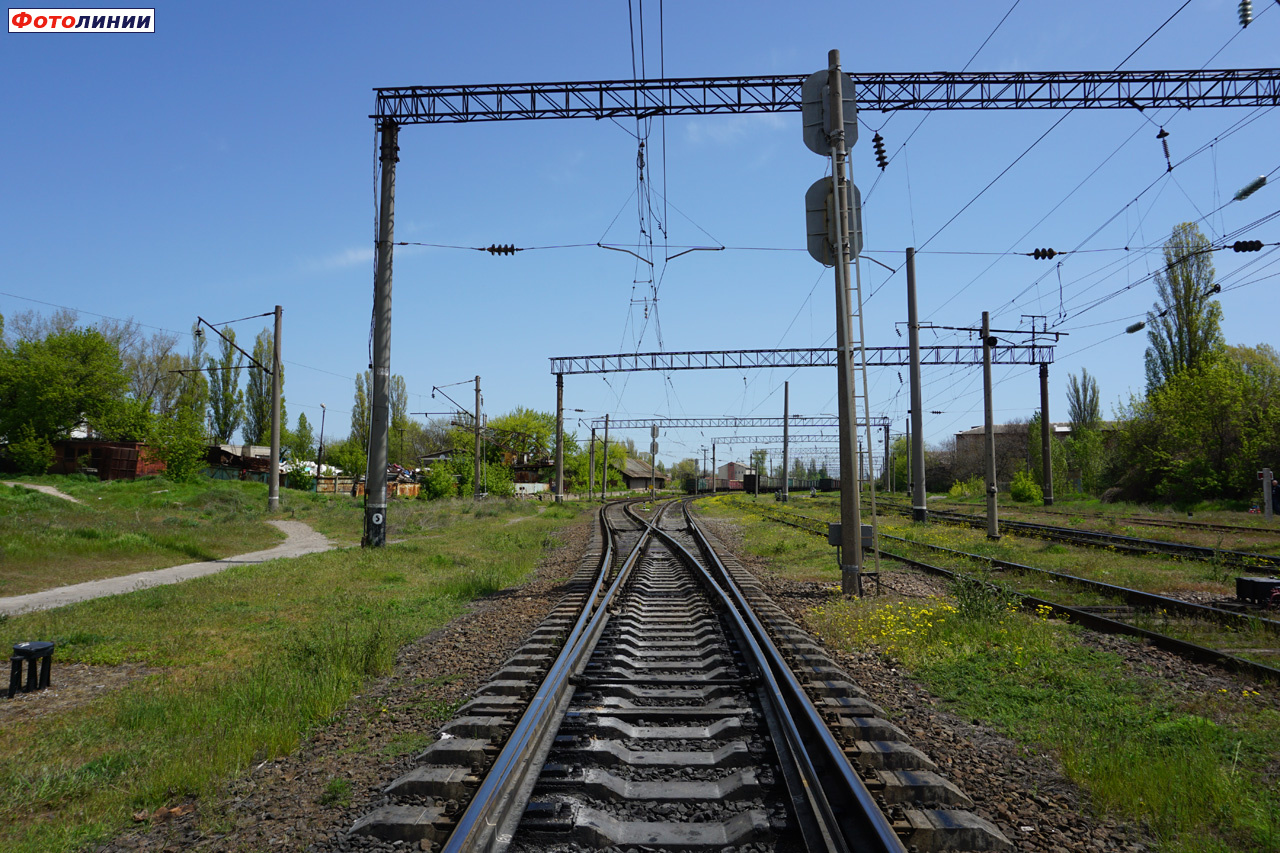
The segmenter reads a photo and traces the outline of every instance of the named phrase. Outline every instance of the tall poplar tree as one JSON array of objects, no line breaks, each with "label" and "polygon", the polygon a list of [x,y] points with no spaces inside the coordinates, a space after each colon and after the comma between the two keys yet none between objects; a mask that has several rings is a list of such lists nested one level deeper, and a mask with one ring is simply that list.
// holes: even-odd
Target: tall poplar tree
[{"label": "tall poplar tree", "polygon": [[243,357],[233,345],[235,338],[234,330],[227,329],[224,333],[227,339],[220,339],[220,354],[218,358],[206,357],[209,379],[209,422],[210,430],[216,442],[222,444],[229,443],[243,416],[244,396],[239,386],[239,371],[243,366]]},{"label": "tall poplar tree", "polygon": [[1223,310],[1218,302],[1209,298],[1215,275],[1211,254],[1212,245],[1193,222],[1184,222],[1174,227],[1170,238],[1163,246],[1165,265],[1155,276],[1158,299],[1147,316],[1149,346],[1144,355],[1148,392],[1159,388],[1180,372],[1201,362],[1205,356],[1225,344],[1220,325]]}]

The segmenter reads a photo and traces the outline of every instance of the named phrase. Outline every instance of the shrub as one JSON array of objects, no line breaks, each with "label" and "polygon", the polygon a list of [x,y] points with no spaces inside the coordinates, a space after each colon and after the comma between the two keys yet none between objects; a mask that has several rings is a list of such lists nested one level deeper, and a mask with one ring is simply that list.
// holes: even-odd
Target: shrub
[{"label": "shrub", "polygon": [[957,480],[951,487],[948,492],[949,496],[954,498],[979,496],[983,494],[985,490],[985,482],[981,476],[976,474],[964,481]]},{"label": "shrub", "polygon": [[17,440],[10,443],[8,451],[20,474],[43,475],[55,461],[55,452],[50,442],[43,436],[37,435],[30,424],[23,426],[19,431]]},{"label": "shrub", "polygon": [[1023,503],[1032,502],[1038,503],[1043,501],[1043,495],[1042,488],[1036,484],[1030,472],[1026,470],[1019,470],[1014,476],[1010,490],[1011,497],[1014,501]]}]

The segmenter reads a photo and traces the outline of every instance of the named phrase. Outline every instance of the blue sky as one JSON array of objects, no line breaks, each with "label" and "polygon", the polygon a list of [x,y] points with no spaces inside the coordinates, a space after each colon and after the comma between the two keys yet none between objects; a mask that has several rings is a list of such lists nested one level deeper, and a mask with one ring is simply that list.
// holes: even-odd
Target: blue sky
[{"label": "blue sky", "polygon": [[[840,48],[846,71],[1111,70],[1163,24],[1181,3],[1001,2],[888,4],[648,3],[379,4],[190,2],[157,7],[155,34],[0,35],[0,157],[0,314],[52,309],[35,300],[185,333],[198,314],[216,323],[285,306],[286,398],[291,419],[328,405],[328,436],[347,432],[355,374],[368,364],[375,208],[375,86],[621,79],[634,75],[680,77],[807,73],[825,67],[828,49]],[[487,413],[555,407],[549,357],[639,351],[830,346],[834,324],[834,278],[804,252],[803,194],[829,167],[802,145],[799,115],[676,117],[646,125],[581,120],[404,127],[397,181],[396,240],[456,246],[636,243],[641,212],[668,246],[720,244],[738,249],[687,254],[668,263],[658,236],[660,289],[644,323],[649,274],[628,255],[593,247],[530,251],[508,258],[459,249],[405,247],[396,249],[391,369],[406,376],[413,411],[441,411],[430,389],[481,375]],[[1051,415],[1064,419],[1067,375],[1085,368],[1098,378],[1105,412],[1143,386],[1144,335],[1122,333],[1156,299],[1153,282],[1122,290],[1153,270],[1172,225],[1194,219],[1215,240],[1277,210],[1277,179],[1243,203],[1227,203],[1241,186],[1280,167],[1280,114],[1239,109],[1073,112],[950,225],[943,225],[1062,116],[1045,110],[864,114],[851,168],[864,198],[865,253],[896,269],[915,245],[921,319],[942,326],[974,326],[985,308],[998,328],[1017,328],[1024,314],[1045,314],[1064,337],[1051,370]],[[567,418],[779,416],[783,381],[790,380],[792,413],[835,412],[835,371],[808,369],[566,377]],[[1192,0],[1122,66],[1129,70],[1277,66],[1280,20],[1275,3],[1255,2],[1255,23],[1241,31],[1234,1]],[[1215,253],[1229,343],[1275,343],[1277,254],[1272,247],[1259,254]],[[982,422],[980,368],[925,368],[926,433],[931,442]],[[899,345],[894,325],[906,319],[904,277],[862,261],[867,344]],[[995,399],[997,420],[1029,416],[1039,405],[1035,368],[1000,367]],[[905,423],[909,392],[895,369],[870,372],[871,412]],[[672,430],[662,436],[660,459],[673,463],[729,431]],[[645,138],[652,207],[636,203],[638,134]],[[1011,254],[1039,247],[1086,250],[1051,263]],[[879,128],[894,159],[883,175],[875,166],[870,138]],[[924,342],[969,343],[967,334],[925,332]],[[1269,222],[1243,236],[1275,243],[1278,225]],[[1166,127],[1175,170],[1167,174],[1158,127]],[[236,325],[249,340],[266,320]],[[745,457],[749,446],[717,455]]]}]

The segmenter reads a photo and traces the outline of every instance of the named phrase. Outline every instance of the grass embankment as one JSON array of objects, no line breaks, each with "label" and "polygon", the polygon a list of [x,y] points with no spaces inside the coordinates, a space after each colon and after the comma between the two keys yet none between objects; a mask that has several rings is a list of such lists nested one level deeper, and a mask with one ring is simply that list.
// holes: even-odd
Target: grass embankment
[{"label": "grass embankment", "polygon": [[[855,601],[833,600],[810,613],[809,624],[830,646],[849,649],[873,648],[891,656],[960,715],[985,721],[1018,741],[1058,755],[1068,776],[1088,791],[1096,810],[1146,823],[1167,853],[1280,850],[1280,796],[1274,783],[1280,772],[1280,749],[1274,737],[1280,723],[1273,687],[1260,688],[1265,694],[1174,684],[1131,668],[1118,656],[1082,643],[1082,631],[1059,621],[1017,611],[1009,602],[970,583],[955,588],[949,599],[905,600],[887,596]],[[780,545],[792,537],[747,515],[743,519],[744,546],[795,577],[815,574],[815,567],[787,567],[792,554],[805,554],[807,549]],[[719,515],[731,511],[721,503],[709,513]],[[836,577],[833,567],[817,577]]]},{"label": "grass embankment", "polygon": [[176,484],[160,478],[105,482],[80,476],[27,478],[29,482],[52,485],[84,503],[78,504],[21,487],[0,486],[0,597],[13,596],[55,587],[265,549],[283,540],[285,535],[266,523],[265,485],[247,483],[207,481],[197,484]]},{"label": "grass embankment", "polygon": [[[376,550],[343,550],[232,568],[210,577],[8,619],[0,631],[4,643],[41,638],[58,643],[53,677],[56,687],[59,667],[69,661],[99,664],[138,662],[158,669],[152,676],[81,707],[0,727],[0,849],[21,853],[74,850],[112,836],[130,821],[130,813],[209,794],[253,763],[293,750],[305,735],[340,709],[366,679],[389,672],[399,648],[448,621],[470,600],[523,580],[555,540],[552,534],[578,516],[576,506],[555,506],[539,514],[529,503],[406,502],[391,507],[404,542]],[[330,527],[344,519],[358,530],[360,507],[337,501],[303,508]],[[406,534],[409,528],[431,530],[428,536]]]}]

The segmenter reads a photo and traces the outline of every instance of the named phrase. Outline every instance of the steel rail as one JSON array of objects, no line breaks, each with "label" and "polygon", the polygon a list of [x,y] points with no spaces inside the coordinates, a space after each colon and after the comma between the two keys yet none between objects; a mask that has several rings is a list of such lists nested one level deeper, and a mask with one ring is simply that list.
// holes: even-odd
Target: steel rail
[{"label": "steel rail", "polygon": [[[1159,554],[1210,562],[1218,561],[1224,564],[1243,569],[1266,569],[1280,567],[1280,556],[1241,551],[1216,549],[1200,546],[1093,531],[1086,531],[1018,521],[1001,520],[1000,525],[1006,529],[1045,539],[1094,547],[1104,547],[1140,555]],[[930,517],[940,521],[980,528],[986,525],[986,517],[943,510],[930,510]],[[909,514],[909,509],[892,503],[889,507],[900,514]]]},{"label": "steel rail", "polygon": [[[1111,515],[1094,512],[1053,510],[1043,507],[1035,507],[1027,511],[1051,515],[1085,518],[1102,521],[1123,522],[1139,526],[1171,527],[1189,530],[1261,534],[1270,534],[1275,535],[1275,531],[1263,527],[1209,522],[1199,522],[1174,519]],[[895,508],[908,505],[888,499],[885,504]],[[1023,511],[1023,507],[1013,506],[1002,507],[1004,512],[1015,511]],[[954,510],[942,511],[962,514]]]},{"label": "steel rail", "polygon": [[652,528],[651,523],[639,519],[646,527],[607,591],[600,595],[613,560],[612,528],[602,507],[600,514],[606,544],[600,571],[578,619],[567,637],[559,655],[449,837],[441,847],[441,853],[469,853],[473,851],[498,851],[506,848],[518,822],[572,692],[569,679],[584,665],[607,619],[609,604],[640,557]]},{"label": "steel rail", "polygon": [[759,675],[763,688],[778,710],[777,716],[793,758],[803,775],[804,790],[791,795],[808,798],[827,827],[824,835],[832,850],[866,853],[907,853],[898,836],[853,768],[741,591],[690,514],[687,499],[683,503],[684,517],[705,560],[714,567],[714,575],[672,535],[654,526],[656,534],[688,559],[702,576],[707,588],[721,599],[743,645],[744,655]]},{"label": "steel rail", "polygon": [[[1101,632],[1136,636],[1181,656],[1262,678],[1280,682],[1280,669],[1105,617],[1083,609],[1008,590],[988,581],[980,581],[988,587],[1016,594],[1024,607],[1046,606],[1072,621]],[[1223,620],[1238,619],[1247,623],[1259,623],[1280,631],[1280,622],[1182,601],[1018,564],[1006,564],[1008,568],[1041,573],[1089,586],[1107,588],[1158,602],[1158,606],[1186,615],[1201,616],[1206,614],[1192,611],[1212,611],[1212,618]],[[971,575],[937,566],[880,548],[882,555],[933,573],[953,579],[959,577],[978,580]],[[990,559],[994,563],[1003,561],[908,540],[882,533],[879,537],[979,559]],[[765,516],[818,535],[827,535],[815,527],[772,516],[762,508],[756,509]],[[795,518],[821,523],[803,516]]]},{"label": "steel rail", "polygon": [[[1110,597],[1122,599],[1131,606],[1147,609],[1158,609],[1184,616],[1245,625],[1259,625],[1270,628],[1280,634],[1280,621],[1264,617],[1182,600],[1055,571],[904,538],[881,532],[879,538],[986,562],[994,568],[1047,576],[1054,581],[1067,582]],[[815,534],[825,536],[824,521],[805,516],[762,507],[754,510],[767,516]],[[795,519],[810,521],[812,525],[799,524],[781,517],[790,515]],[[881,554],[901,560],[908,559],[881,548]]]},{"label": "steel rail", "polygon": [[1132,625],[1075,607],[1008,590],[988,581],[982,581],[964,573],[936,566],[907,557],[881,551],[893,559],[933,573],[952,578],[960,577],[981,582],[989,588],[1017,595],[1024,608],[1046,607],[1072,621],[1103,633],[1122,634],[1139,637],[1156,646],[1195,661],[1213,664],[1234,671],[1280,683],[1280,669]]}]

